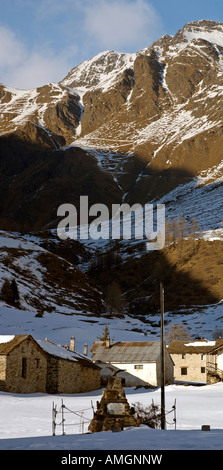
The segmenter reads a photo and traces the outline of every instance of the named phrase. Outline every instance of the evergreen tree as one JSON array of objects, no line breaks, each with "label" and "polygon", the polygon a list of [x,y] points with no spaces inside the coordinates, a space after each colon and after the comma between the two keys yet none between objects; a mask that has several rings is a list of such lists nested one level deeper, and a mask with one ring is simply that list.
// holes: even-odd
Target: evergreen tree
[{"label": "evergreen tree", "polygon": [[105,326],[103,330],[102,331],[101,335],[98,335],[97,338],[99,341],[104,341],[106,340],[108,336],[110,336],[109,332],[109,328],[107,324],[105,324]]},{"label": "evergreen tree", "polygon": [[20,305],[20,298],[17,284],[15,279],[14,279],[11,281],[8,280],[10,279],[5,279],[2,286],[0,295],[2,300],[9,304],[10,305],[17,307],[21,306]]}]

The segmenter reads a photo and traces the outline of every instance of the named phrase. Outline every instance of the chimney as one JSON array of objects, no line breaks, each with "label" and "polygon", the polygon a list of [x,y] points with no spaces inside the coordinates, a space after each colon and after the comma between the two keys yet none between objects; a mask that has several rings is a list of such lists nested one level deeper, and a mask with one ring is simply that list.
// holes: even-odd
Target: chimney
[{"label": "chimney", "polygon": [[106,340],[106,348],[110,348],[110,337],[108,333]]},{"label": "chimney", "polygon": [[87,356],[88,352],[88,347],[86,343],[84,345],[84,355]]},{"label": "chimney", "polygon": [[70,351],[75,352],[75,338],[72,336],[70,340]]}]

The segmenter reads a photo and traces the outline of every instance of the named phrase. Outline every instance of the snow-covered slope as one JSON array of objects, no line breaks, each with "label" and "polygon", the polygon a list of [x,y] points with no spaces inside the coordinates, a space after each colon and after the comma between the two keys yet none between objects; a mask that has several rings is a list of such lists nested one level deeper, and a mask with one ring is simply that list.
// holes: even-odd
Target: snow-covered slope
[{"label": "snow-covered slope", "polygon": [[16,89],[0,84],[0,102],[1,106],[0,117],[0,135],[5,135],[17,132],[22,130],[32,140],[38,140],[39,137],[40,142],[46,142],[53,147],[58,146],[58,144],[65,143],[69,135],[75,136],[75,129],[78,125],[81,112],[80,97],[72,90],[70,90],[56,83],[51,83],[47,85],[36,89],[26,90],[22,90]]},{"label": "snow-covered slope", "polygon": [[136,54],[119,53],[114,51],[103,51],[96,56],[84,62],[73,69],[70,72],[60,83],[64,86],[74,89],[83,93],[90,90],[101,89],[106,92],[110,87],[115,86],[118,79],[126,69],[133,67]]},{"label": "snow-covered slope", "polygon": [[[23,237],[19,234],[6,232],[0,232],[0,291],[6,280],[10,282],[15,278],[19,294],[19,308],[37,314],[41,317],[47,312],[51,312],[55,311],[61,314],[63,313],[71,315],[81,313],[81,314],[90,315],[94,313],[100,313],[103,307],[102,295],[97,286],[72,263],[58,255],[45,249],[41,245],[41,240],[37,238]],[[8,291],[4,298],[1,299],[1,306],[6,305],[13,307],[13,297]]]}]

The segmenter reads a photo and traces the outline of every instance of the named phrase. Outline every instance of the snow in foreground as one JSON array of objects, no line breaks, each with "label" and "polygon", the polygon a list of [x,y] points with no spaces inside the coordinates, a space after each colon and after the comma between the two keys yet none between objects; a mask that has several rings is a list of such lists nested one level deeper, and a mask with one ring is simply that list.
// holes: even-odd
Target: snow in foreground
[{"label": "snow in foreground", "polygon": [[[165,399],[166,403],[166,411],[170,411],[175,401],[177,414],[176,431],[173,423],[173,413],[167,414],[167,430],[154,430],[144,426],[137,428],[131,427],[120,433],[104,432],[86,435],[88,423],[92,416],[92,405],[96,407],[96,402],[100,401],[103,389],[89,393],[70,395],[47,395],[43,394],[27,395],[12,394],[1,392],[0,409],[1,420],[0,425],[0,450],[70,450],[74,451],[87,450],[180,450],[223,450],[223,382],[210,386],[183,386],[171,385],[166,387]],[[126,395],[130,404],[139,402],[149,407],[153,399],[155,404],[160,404],[160,389],[152,390],[125,388]],[[52,436],[52,404],[57,405],[57,410],[60,410],[62,399],[65,406],[79,414],[84,409],[83,419],[73,413],[65,413],[65,431],[66,435],[62,435],[61,414],[57,416],[56,436]],[[210,432],[201,431],[201,426],[208,423],[211,428]],[[80,426],[85,420],[84,429]],[[81,434],[83,429],[85,434]]]}]

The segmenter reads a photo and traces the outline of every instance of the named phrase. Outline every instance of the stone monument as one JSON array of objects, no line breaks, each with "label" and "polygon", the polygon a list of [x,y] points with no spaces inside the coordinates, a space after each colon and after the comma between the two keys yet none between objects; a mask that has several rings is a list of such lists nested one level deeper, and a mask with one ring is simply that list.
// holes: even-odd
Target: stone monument
[{"label": "stone monument", "polygon": [[134,414],[134,410],[130,408],[123,389],[122,384],[121,378],[114,376],[109,378],[105,392],[103,394],[100,402],[97,402],[97,409],[91,422],[88,429],[92,432],[109,431],[121,431],[125,427],[133,426],[137,426],[140,424],[139,420],[135,419]]}]

